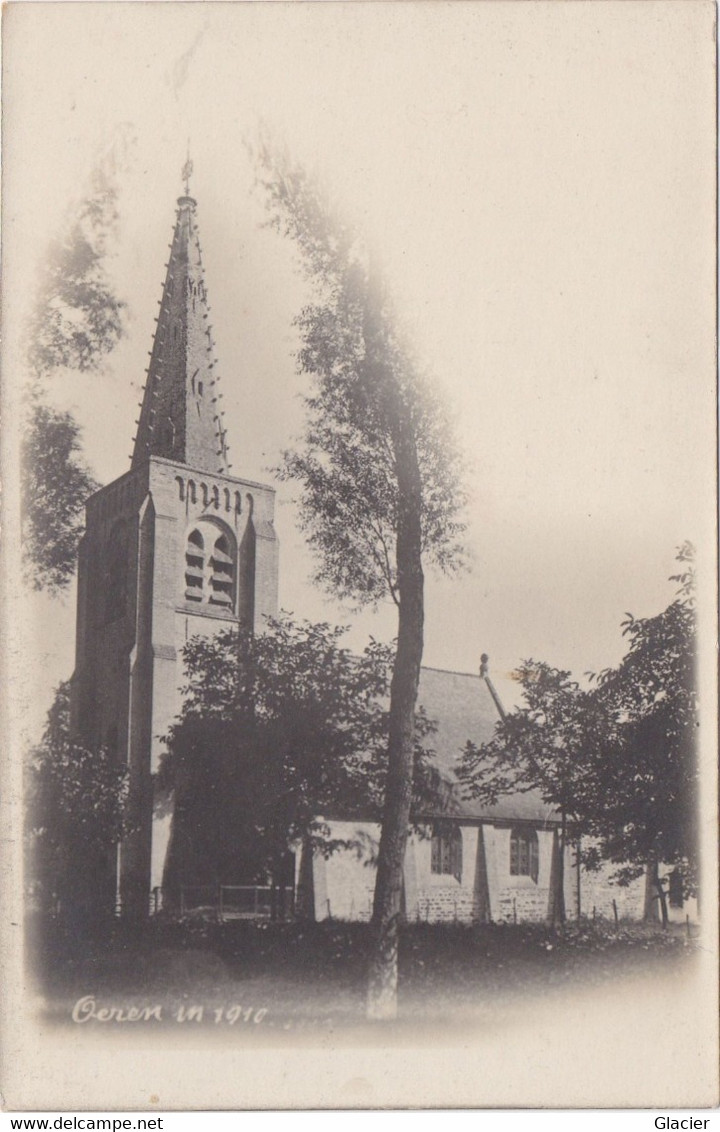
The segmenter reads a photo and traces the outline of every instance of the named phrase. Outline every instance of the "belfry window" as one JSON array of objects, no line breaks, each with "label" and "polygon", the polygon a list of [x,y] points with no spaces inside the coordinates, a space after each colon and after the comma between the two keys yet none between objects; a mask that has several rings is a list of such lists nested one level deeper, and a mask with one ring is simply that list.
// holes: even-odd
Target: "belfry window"
[{"label": "belfry window", "polygon": [[190,602],[218,607],[231,612],[234,607],[234,597],[236,570],[234,553],[229,537],[217,531],[216,527],[206,524],[202,531],[196,527],[188,535],[185,552],[185,599]]},{"label": "belfry window", "polygon": [[510,840],[510,875],[515,876],[527,876],[537,883],[539,871],[538,840],[536,831],[532,829],[512,828]]},{"label": "belfry window", "polygon": [[215,542],[210,561],[210,588],[209,599],[210,603],[232,609],[232,597],[234,581],[234,561],[230,551],[229,541],[225,535],[221,535]]},{"label": "belfry window", "polygon": [[462,873],[462,836],[459,827],[444,823],[435,826],[432,837],[431,848],[431,872],[436,875],[442,875],[453,876],[459,883]]},{"label": "belfry window", "polygon": [[195,529],[188,536],[185,559],[185,576],[186,586],[185,595],[186,599],[199,602],[203,600],[205,565],[204,542],[203,537],[199,530]]}]

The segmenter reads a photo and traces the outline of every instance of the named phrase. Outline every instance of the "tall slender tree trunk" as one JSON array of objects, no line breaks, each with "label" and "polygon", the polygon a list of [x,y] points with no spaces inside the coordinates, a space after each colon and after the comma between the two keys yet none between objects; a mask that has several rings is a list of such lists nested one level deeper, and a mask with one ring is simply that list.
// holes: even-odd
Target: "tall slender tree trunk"
[{"label": "tall slender tree trunk", "polygon": [[579,836],[576,847],[576,918],[578,922],[581,920],[582,912],[582,843]]},{"label": "tall slender tree trunk", "polygon": [[667,899],[667,895],[662,881],[658,879],[657,886],[658,896],[661,914],[661,922],[663,929],[667,929],[669,922]]},{"label": "tall slender tree trunk", "polygon": [[[649,861],[647,866],[646,883],[645,919],[650,920],[659,918],[663,928],[667,928],[668,922],[667,898],[663,882],[659,875],[659,867],[657,859],[654,855]],[[657,899],[657,906],[654,904]]]},{"label": "tall slender tree trunk", "polygon": [[565,887],[565,854],[567,838],[567,817],[565,811],[563,811],[561,821],[561,828],[560,832],[557,886],[557,897],[556,902],[558,923],[564,924],[566,920]]},{"label": "tall slender tree trunk", "polygon": [[423,650],[424,606],[424,580],[422,566],[422,491],[415,435],[410,412],[399,394],[392,434],[398,481],[398,509],[396,555],[398,603],[398,641],[391,683],[389,716],[388,769],[373,910],[374,939],[368,976],[367,1015],[371,1020],[393,1019],[397,1013],[398,951],[399,924],[401,916],[403,871],[411,806],[413,780],[415,712]]},{"label": "tall slender tree trunk", "polygon": [[556,831],[553,836],[553,859],[551,869],[551,883],[550,920],[552,928],[565,923],[566,917],[564,882],[565,873],[564,868],[565,847],[567,834],[566,827],[566,816],[563,810],[561,817],[561,827],[559,833]]}]

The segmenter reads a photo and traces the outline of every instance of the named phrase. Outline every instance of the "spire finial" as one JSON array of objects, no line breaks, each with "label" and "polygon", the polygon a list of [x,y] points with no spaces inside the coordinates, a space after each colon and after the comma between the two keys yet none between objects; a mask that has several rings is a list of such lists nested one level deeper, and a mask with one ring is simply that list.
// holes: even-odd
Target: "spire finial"
[{"label": "spire finial", "polygon": [[182,170],[182,178],[185,183],[185,195],[189,197],[189,183],[193,170],[193,164],[190,157],[190,152],[189,141],[188,139],[187,158]]}]

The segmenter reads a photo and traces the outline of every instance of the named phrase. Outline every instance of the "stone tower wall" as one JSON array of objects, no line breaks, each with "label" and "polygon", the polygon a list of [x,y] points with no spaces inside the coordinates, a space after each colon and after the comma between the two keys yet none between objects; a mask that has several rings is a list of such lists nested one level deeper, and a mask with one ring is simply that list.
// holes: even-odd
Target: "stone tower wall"
[{"label": "stone tower wall", "polygon": [[[79,568],[77,658],[73,687],[73,729],[88,745],[110,744],[129,767],[136,831],[120,848],[119,896],[124,910],[137,915],[146,914],[152,889],[161,888],[171,825],[169,807],[154,796],[154,780],[164,752],[163,738],[181,708],[182,648],[191,637],[236,625],[243,610],[251,610],[253,630],[262,631],[265,616],[277,614],[277,542],[273,527],[274,491],[265,486],[227,476],[199,472],[157,456],[90,498]],[[232,607],[227,609],[189,600],[186,595],[186,551],[188,534],[195,528],[227,536],[236,562]],[[241,578],[239,547],[253,547]]]}]

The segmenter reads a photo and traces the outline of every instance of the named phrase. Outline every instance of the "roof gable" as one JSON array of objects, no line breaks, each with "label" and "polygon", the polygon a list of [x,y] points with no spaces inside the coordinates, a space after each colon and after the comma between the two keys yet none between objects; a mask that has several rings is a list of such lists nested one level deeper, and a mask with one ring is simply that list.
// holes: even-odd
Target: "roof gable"
[{"label": "roof gable", "polygon": [[555,810],[541,799],[539,792],[531,791],[505,796],[492,806],[482,805],[474,799],[465,799],[455,771],[467,740],[479,745],[491,739],[500,716],[487,682],[476,675],[422,667],[419,684],[418,705],[424,708],[427,716],[437,724],[437,732],[428,738],[428,744],[435,752],[433,762],[449,789],[438,811],[427,816],[436,816],[440,813],[477,820],[522,821],[544,822],[558,819]]}]

